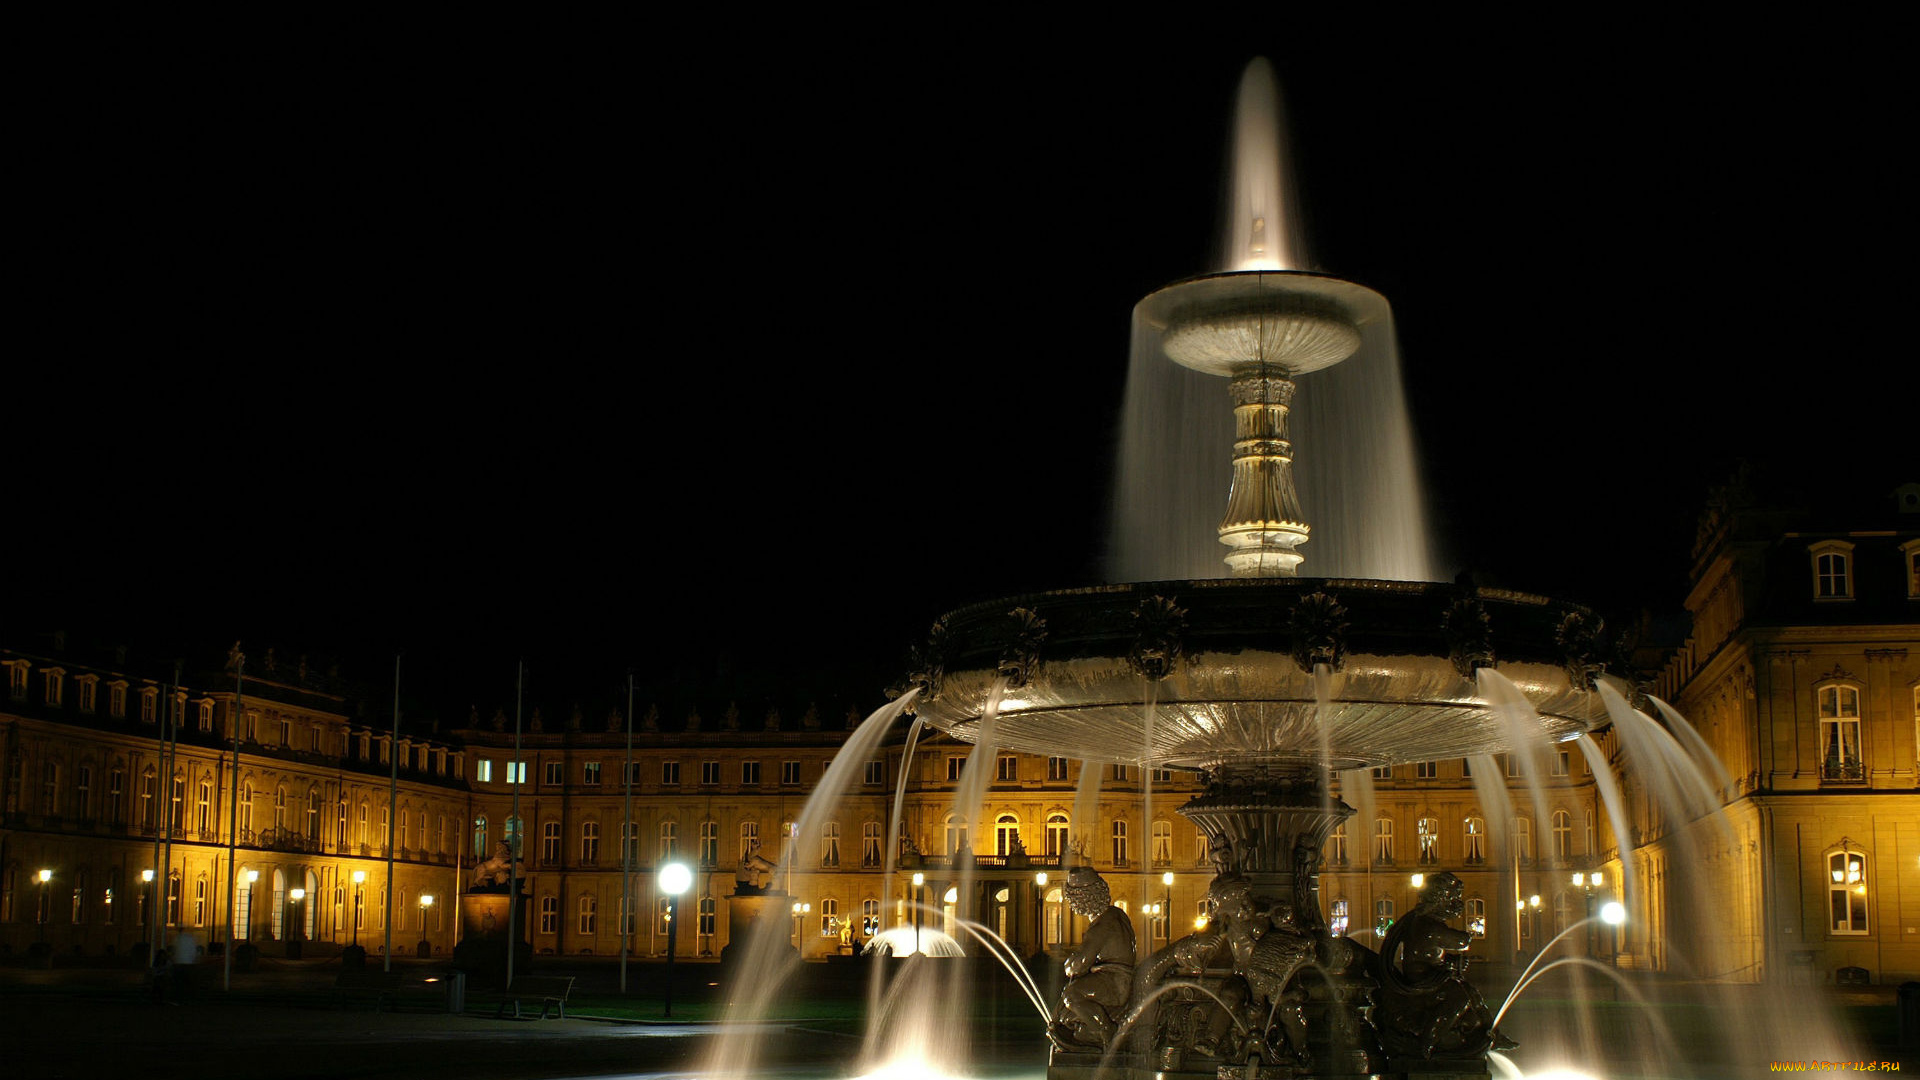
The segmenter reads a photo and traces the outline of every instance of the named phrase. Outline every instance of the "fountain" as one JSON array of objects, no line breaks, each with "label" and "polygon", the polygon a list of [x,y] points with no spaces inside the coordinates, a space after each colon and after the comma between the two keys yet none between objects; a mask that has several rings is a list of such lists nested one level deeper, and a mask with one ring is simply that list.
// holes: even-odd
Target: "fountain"
[{"label": "fountain", "polygon": [[[1496,820],[1509,799],[1491,754],[1537,759],[1548,744],[1579,741],[1617,833],[1626,834],[1622,799],[1591,731],[1610,723],[1657,753],[1682,764],[1690,756],[1605,676],[1599,619],[1586,607],[1519,592],[1374,576],[1301,577],[1312,524],[1294,480],[1293,401],[1313,394],[1313,377],[1391,338],[1388,301],[1367,287],[1303,270],[1285,198],[1263,190],[1232,208],[1228,270],[1181,281],[1148,295],[1136,308],[1136,333],[1158,364],[1226,381],[1234,431],[1226,513],[1216,532],[1229,576],[1153,580],[1021,595],[963,607],[937,620],[896,700],[858,729],[801,816],[796,850],[808,849],[824,807],[839,798],[852,762],[866,761],[897,717],[914,714],[908,757],[924,724],[974,746],[954,800],[961,818],[978,810],[986,770],[1000,749],[1100,764],[1199,771],[1205,790],[1178,810],[1206,837],[1213,872],[1204,927],[1142,956],[1131,924],[1091,866],[1073,866],[1061,891],[1088,927],[1067,959],[1056,1003],[1035,1002],[1051,1045],[1052,1080],[1234,1080],[1259,1076],[1479,1078],[1510,1069],[1498,1021],[1514,998],[1492,1007],[1467,980],[1462,881],[1450,873],[1427,874],[1417,905],[1371,945],[1328,923],[1318,891],[1327,837],[1370,798],[1365,769],[1412,761],[1466,758]],[[906,966],[884,996],[876,980],[873,1015],[924,1014],[866,1040],[871,1075],[931,1075],[930,1061],[950,1068],[963,1050],[941,1006],[957,984],[931,985],[919,939],[896,928],[887,941]],[[759,1017],[789,955],[766,935],[746,961],[738,1018]],[[722,1040],[707,1075],[753,1076],[754,1051],[747,1040]],[[1712,792],[1674,780],[1691,820],[1713,810]],[[1424,575],[1424,550],[1388,562]],[[1081,791],[1073,820],[1090,820],[1093,801]],[[891,842],[884,895],[893,895]],[[1247,79],[1267,82],[1263,63]]]}]

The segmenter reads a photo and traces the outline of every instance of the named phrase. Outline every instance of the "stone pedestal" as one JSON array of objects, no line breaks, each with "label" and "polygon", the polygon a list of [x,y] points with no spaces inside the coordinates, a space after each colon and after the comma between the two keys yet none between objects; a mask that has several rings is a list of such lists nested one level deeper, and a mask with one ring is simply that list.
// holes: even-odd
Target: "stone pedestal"
[{"label": "stone pedestal", "polygon": [[460,898],[461,936],[454,955],[455,966],[470,972],[504,972],[507,961],[509,914],[513,917],[519,941],[519,962],[532,958],[528,922],[530,897],[525,894],[514,896],[503,892],[465,893]]},{"label": "stone pedestal", "polygon": [[726,897],[728,916],[728,943],[722,951],[723,962],[745,954],[754,935],[765,934],[787,944],[792,936],[792,913],[793,895],[770,889],[762,890],[740,885],[735,893]]}]

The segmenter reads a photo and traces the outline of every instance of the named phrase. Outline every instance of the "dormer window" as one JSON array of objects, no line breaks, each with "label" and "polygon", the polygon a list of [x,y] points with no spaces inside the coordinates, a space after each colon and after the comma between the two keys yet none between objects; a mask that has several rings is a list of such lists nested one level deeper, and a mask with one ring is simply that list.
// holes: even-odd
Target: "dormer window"
[{"label": "dormer window", "polygon": [[1853,544],[1843,541],[1824,541],[1810,546],[1815,600],[1849,600],[1853,598],[1852,557]]},{"label": "dormer window", "polygon": [[48,668],[43,671],[45,682],[44,704],[49,707],[59,708],[63,702],[64,686],[64,670],[59,668]]},{"label": "dormer window", "polygon": [[83,714],[91,715],[97,711],[97,702],[98,675],[84,675],[75,677],[79,695],[79,708]]},{"label": "dormer window", "polygon": [[28,681],[29,665],[25,660],[7,661],[9,694],[14,701],[21,701],[26,699],[28,691]]},{"label": "dormer window", "polygon": [[1903,544],[1900,549],[1904,561],[1905,575],[1909,599],[1920,599],[1920,539],[1915,539]]},{"label": "dormer window", "polygon": [[202,699],[196,703],[197,714],[196,719],[198,730],[202,732],[211,732],[213,728],[213,703],[211,699]]},{"label": "dormer window", "polygon": [[156,688],[149,686],[142,689],[140,697],[140,721],[147,724],[155,723],[157,719],[157,700],[158,692]]},{"label": "dormer window", "polygon": [[126,692],[128,684],[123,681],[116,681],[108,684],[109,692],[109,713],[112,718],[119,719],[124,719],[126,712]]}]

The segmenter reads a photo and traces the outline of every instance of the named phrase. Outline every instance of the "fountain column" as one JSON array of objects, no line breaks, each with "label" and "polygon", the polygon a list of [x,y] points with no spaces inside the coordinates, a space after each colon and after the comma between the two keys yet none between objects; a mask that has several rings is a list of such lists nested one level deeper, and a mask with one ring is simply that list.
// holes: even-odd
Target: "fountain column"
[{"label": "fountain column", "polygon": [[1296,384],[1283,373],[1263,364],[1248,364],[1234,372],[1230,385],[1236,432],[1228,508],[1218,536],[1230,550],[1225,560],[1236,577],[1293,576],[1304,557],[1294,549],[1308,538],[1309,526],[1304,523],[1292,474],[1292,448],[1286,426]]}]

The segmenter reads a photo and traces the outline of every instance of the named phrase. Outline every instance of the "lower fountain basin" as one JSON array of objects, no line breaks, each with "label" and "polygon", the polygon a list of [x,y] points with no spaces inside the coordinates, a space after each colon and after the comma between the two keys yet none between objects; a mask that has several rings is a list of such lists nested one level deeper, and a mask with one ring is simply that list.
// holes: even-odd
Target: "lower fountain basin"
[{"label": "lower fountain basin", "polygon": [[[925,686],[917,711],[928,723],[964,741],[978,741],[980,720],[996,681],[1006,677],[992,741],[1011,750],[1094,761],[1205,769],[1222,764],[1326,765],[1338,770],[1503,751],[1511,736],[1477,692],[1474,671],[1492,665],[1526,694],[1550,740],[1572,739],[1604,720],[1604,707],[1591,687],[1598,620],[1587,608],[1526,594],[1428,583],[1292,578],[1152,582],[1033,594],[959,608],[937,623],[919,679]],[[1143,705],[1150,693],[1156,699],[1150,734]],[[1330,701],[1324,732],[1318,716],[1322,694]],[[1324,687],[1316,687],[1314,664],[1325,664]]]}]

